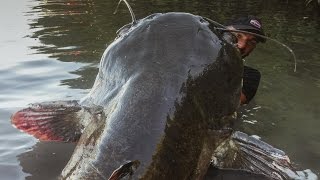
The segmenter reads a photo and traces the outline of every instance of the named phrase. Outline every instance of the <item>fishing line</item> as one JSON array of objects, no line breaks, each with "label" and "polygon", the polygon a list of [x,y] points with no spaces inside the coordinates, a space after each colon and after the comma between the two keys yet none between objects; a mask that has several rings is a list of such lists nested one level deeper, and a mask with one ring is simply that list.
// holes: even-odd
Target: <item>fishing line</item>
[{"label": "fishing line", "polygon": [[279,41],[272,38],[255,33],[241,30],[229,29],[228,29],[223,25],[206,17],[203,17],[211,23],[221,27],[222,28],[216,27],[215,28],[216,30],[232,32],[237,32],[249,34],[263,38],[270,40],[279,44],[287,49],[293,57],[294,61],[294,72],[296,72],[297,66],[297,62],[295,54],[293,50],[289,47],[283,43]]},{"label": "fishing line", "polygon": [[[216,30],[232,32],[237,32],[249,34],[263,38],[270,40],[279,44],[287,49],[293,57],[294,61],[294,72],[296,72],[297,66],[297,62],[295,54],[293,50],[289,47],[283,43],[279,41],[269,37],[255,33],[241,30],[229,29],[228,29],[223,25],[217,22],[210,19],[211,18],[203,17],[211,23],[217,25],[215,26],[219,26],[222,28],[216,27],[215,28]],[[116,14],[118,10],[119,6],[122,1],[125,3],[129,10],[132,18],[132,23],[133,25],[136,24],[136,19],[132,9],[128,2],[125,0],[119,0],[118,4],[113,14]]]},{"label": "fishing line", "polygon": [[132,9],[128,2],[125,0],[119,0],[118,4],[113,14],[116,14],[118,10],[119,6],[122,1],[126,4],[127,8],[128,8],[132,18],[132,23],[133,25],[136,24],[136,19]]}]

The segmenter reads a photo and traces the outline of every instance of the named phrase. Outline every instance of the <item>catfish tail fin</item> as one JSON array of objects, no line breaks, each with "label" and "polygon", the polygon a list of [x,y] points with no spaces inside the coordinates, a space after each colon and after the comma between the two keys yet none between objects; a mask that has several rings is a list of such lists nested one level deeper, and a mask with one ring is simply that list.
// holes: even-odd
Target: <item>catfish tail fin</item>
[{"label": "catfish tail fin", "polygon": [[219,146],[216,150],[212,158],[212,162],[215,167],[223,169],[239,169],[264,175],[273,179],[317,179],[317,177],[314,173],[309,170],[301,171],[291,163],[289,157],[282,151],[260,140],[250,136],[244,133],[236,131],[233,134],[230,139]]},{"label": "catfish tail fin", "polygon": [[78,101],[73,100],[71,101],[56,101],[33,104],[30,105],[30,107],[21,110],[15,113],[11,118],[11,122],[16,128],[21,130],[27,133],[32,135],[38,139],[42,141],[56,141],[73,142],[77,142],[81,135],[84,128],[89,122],[96,114],[91,112],[89,108],[85,108],[78,103]]}]

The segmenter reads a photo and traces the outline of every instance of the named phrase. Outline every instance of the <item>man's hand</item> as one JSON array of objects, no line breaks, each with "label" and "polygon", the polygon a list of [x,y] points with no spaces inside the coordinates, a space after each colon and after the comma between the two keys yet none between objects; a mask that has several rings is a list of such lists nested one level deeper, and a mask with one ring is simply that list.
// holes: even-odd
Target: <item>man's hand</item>
[{"label": "man's hand", "polygon": [[242,105],[247,103],[247,99],[245,95],[244,96],[243,92],[241,92],[240,99],[240,104]]}]

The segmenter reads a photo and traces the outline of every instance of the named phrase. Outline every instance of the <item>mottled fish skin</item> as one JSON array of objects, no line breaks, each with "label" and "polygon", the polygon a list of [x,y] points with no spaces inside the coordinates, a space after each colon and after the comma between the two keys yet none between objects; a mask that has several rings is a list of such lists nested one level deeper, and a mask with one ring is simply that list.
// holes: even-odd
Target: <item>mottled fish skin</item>
[{"label": "mottled fish skin", "polygon": [[102,58],[99,72],[92,90],[82,101],[82,105],[90,106],[92,105],[104,107],[105,120],[91,122],[85,129],[71,158],[62,173],[61,179],[108,179],[115,170],[131,161],[139,162],[137,169],[128,175],[134,179],[201,179],[209,164],[214,149],[221,140],[219,136],[212,135],[211,131],[220,130],[224,125],[221,118],[234,113],[239,105],[239,100],[243,65],[239,54],[235,48],[222,40],[219,36],[209,29],[208,22],[201,17],[186,13],[166,13],[152,15],[140,20],[132,27],[121,31],[118,38],[107,48]]}]

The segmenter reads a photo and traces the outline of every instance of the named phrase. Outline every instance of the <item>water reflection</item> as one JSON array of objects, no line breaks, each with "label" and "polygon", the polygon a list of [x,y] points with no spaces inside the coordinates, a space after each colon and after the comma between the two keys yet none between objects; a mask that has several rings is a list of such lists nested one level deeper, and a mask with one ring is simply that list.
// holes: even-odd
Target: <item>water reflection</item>
[{"label": "water reflection", "polygon": [[[320,62],[319,5],[313,2],[307,6],[303,0],[298,1],[258,0],[217,0],[213,1],[207,0],[200,1],[190,0],[137,0],[129,1],[138,19],[150,14],[157,12],[180,11],[193,13],[208,17],[222,23],[234,16],[242,14],[254,14],[262,18],[265,29],[268,35],[289,45],[295,51],[298,61],[298,72],[293,74],[293,61],[289,53],[283,48],[278,45],[269,42],[265,45],[260,46],[247,60],[247,64],[258,68],[262,73],[262,82],[254,102],[242,110],[243,115],[242,123],[238,128],[251,134],[257,134],[265,138],[269,142],[286,151],[296,161],[305,167],[310,167],[316,172],[320,173],[320,166],[318,162],[320,158],[320,142],[318,138],[320,134],[317,129],[320,125],[320,102],[319,98],[320,82]],[[87,89],[91,87],[97,74],[97,67],[105,47],[115,38],[117,29],[130,22],[131,18],[127,9],[123,4],[120,8],[117,15],[112,15],[118,1],[102,0],[38,0],[38,5],[31,8],[27,15],[37,14],[39,18],[31,20],[29,24],[33,34],[29,36],[40,41],[41,45],[30,47],[40,54],[46,54],[55,59],[65,62],[77,62],[88,63],[88,65],[70,73],[78,75],[78,78],[61,80],[61,85],[67,85],[73,89]]]},{"label": "water reflection", "polygon": [[57,179],[61,172],[63,168],[67,163],[73,151],[75,144],[73,143],[65,143],[39,142],[34,146],[32,151],[26,152],[18,155],[18,160],[20,161],[20,165],[23,167],[22,171],[29,174],[26,179],[38,180],[49,179]]},{"label": "water reflection", "polygon": [[[39,0],[39,5],[32,8],[31,14],[37,13],[39,18],[32,21],[29,25],[34,32],[30,37],[39,39],[42,45],[31,47],[39,53],[49,54],[50,56],[62,61],[85,62],[89,62],[98,63],[107,43],[108,44],[114,39],[116,30],[125,24],[130,22],[130,16],[127,7],[121,6],[117,15],[113,15],[117,1],[95,0],[76,0],[61,1],[53,0],[43,1]],[[182,11],[209,17],[218,21],[223,22],[233,16],[241,14],[253,14],[258,15],[263,19],[266,31],[270,36],[289,44],[293,48],[300,54],[299,50],[299,46],[309,44],[308,50],[316,49],[312,42],[319,43],[319,37],[315,36],[318,32],[319,22],[317,10],[320,7],[311,4],[306,8],[303,1],[254,1],[250,0],[234,1],[204,1],[184,0],[180,1],[158,0],[149,1],[143,0],[129,2],[133,8],[138,19],[155,12]],[[272,13],[273,17],[269,17]]]},{"label": "water reflection", "polygon": [[115,6],[114,2],[110,1],[96,1],[82,0],[78,1],[39,1],[39,5],[32,8],[31,13],[37,13],[40,17],[30,24],[30,28],[35,31],[31,38],[38,38],[42,44],[42,46],[37,46],[31,47],[39,53],[49,54],[52,57],[62,61],[85,62],[98,63],[101,55],[106,46],[104,45],[113,40],[115,32],[117,28],[114,24],[110,24],[116,19],[109,19]]}]

